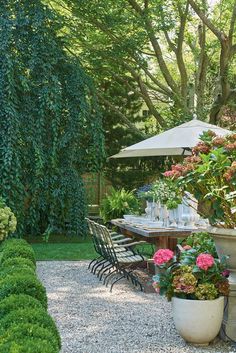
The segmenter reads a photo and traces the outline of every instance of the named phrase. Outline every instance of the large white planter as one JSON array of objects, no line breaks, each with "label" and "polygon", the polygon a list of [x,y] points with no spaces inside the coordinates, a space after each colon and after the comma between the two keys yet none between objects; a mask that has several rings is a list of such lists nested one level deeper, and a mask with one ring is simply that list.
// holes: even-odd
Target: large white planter
[{"label": "large white planter", "polygon": [[220,297],[214,300],[194,300],[182,299],[174,297],[173,296],[172,301],[173,317],[176,328],[179,333],[184,340],[190,343],[198,345],[208,345],[216,337],[220,330],[223,318],[224,304],[224,297]]},{"label": "large white planter", "polygon": [[223,339],[227,340],[231,339],[235,341],[236,339],[236,229],[229,229],[213,227],[209,227],[208,231],[214,239],[214,240],[219,258],[221,258],[223,254],[229,256],[227,262],[228,268],[230,271],[229,281],[230,287],[230,291],[229,295],[227,309],[226,307],[224,318],[221,336]]}]

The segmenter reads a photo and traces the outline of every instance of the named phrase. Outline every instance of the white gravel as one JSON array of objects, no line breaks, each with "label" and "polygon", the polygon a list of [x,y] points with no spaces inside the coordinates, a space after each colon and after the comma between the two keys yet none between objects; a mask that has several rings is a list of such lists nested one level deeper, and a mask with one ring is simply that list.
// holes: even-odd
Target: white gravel
[{"label": "white gravel", "polygon": [[87,269],[88,261],[53,261],[51,262],[37,262],[37,268],[39,277],[46,286],[49,304],[49,311],[56,321],[61,334],[63,346],[61,353],[189,353],[235,353],[236,349],[217,339],[215,343],[205,348],[199,348],[186,344],[176,331],[171,316],[171,306],[165,299],[153,294],[145,294],[134,289],[127,281],[119,282],[115,285],[112,293],[92,274]]}]

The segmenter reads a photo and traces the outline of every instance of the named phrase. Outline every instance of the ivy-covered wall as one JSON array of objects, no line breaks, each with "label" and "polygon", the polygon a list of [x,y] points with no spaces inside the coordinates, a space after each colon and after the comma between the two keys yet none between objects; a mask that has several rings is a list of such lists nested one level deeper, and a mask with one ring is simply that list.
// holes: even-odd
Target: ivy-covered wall
[{"label": "ivy-covered wall", "polygon": [[86,211],[83,184],[81,176],[85,172],[99,170],[103,159],[103,139],[101,121],[92,82],[85,73],[76,59],[68,55],[64,48],[64,39],[62,35],[63,21],[39,0],[0,0],[0,162],[0,192],[17,216],[18,222],[18,233],[41,234],[48,228],[73,234],[84,234],[84,216]]}]

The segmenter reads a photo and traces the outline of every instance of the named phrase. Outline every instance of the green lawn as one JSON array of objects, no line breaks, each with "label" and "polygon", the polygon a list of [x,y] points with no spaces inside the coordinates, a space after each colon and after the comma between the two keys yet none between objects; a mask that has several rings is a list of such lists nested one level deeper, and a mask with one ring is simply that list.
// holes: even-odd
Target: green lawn
[{"label": "green lawn", "polygon": [[34,250],[36,255],[36,260],[89,260],[95,258],[96,254],[94,250],[93,245],[91,242],[79,243],[37,243],[31,244]]}]

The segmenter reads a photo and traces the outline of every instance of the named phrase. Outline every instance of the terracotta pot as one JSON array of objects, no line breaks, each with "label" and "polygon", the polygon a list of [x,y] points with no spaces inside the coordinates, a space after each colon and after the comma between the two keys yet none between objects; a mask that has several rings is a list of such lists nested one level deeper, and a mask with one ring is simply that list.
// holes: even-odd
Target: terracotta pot
[{"label": "terracotta pot", "polygon": [[216,337],[220,330],[223,318],[224,306],[224,297],[220,297],[214,300],[196,300],[182,299],[174,297],[173,296],[172,301],[173,317],[176,328],[179,333],[184,340],[190,343],[197,345],[208,345]]}]

